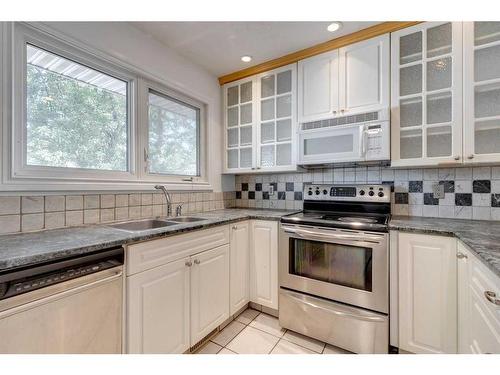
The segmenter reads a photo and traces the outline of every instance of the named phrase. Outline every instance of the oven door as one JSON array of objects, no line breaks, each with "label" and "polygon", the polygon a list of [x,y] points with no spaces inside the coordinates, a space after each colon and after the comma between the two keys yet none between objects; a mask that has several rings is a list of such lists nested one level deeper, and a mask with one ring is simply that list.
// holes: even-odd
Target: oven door
[{"label": "oven door", "polygon": [[341,229],[319,228],[310,226],[281,224],[279,247],[279,279],[281,287],[380,312],[388,313],[388,248],[387,233],[367,232]]}]

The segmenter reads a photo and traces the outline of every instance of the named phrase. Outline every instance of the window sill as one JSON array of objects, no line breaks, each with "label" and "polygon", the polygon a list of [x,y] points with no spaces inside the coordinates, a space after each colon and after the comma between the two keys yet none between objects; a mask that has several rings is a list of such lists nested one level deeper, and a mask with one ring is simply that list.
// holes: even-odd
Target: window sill
[{"label": "window sill", "polygon": [[63,191],[68,192],[86,192],[91,191],[95,192],[104,191],[152,191],[157,184],[165,186],[167,190],[176,191],[213,191],[212,185],[207,182],[172,182],[152,181],[130,182],[106,182],[102,183],[96,182],[75,182],[77,181],[53,183],[38,181],[11,181],[6,183],[0,184],[0,193],[5,192],[59,192]]}]

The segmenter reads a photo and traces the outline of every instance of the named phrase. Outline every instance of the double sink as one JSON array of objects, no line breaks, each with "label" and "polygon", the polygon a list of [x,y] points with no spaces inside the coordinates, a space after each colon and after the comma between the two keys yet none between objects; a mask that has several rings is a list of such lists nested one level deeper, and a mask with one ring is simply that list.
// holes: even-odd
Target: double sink
[{"label": "double sink", "polygon": [[200,221],[207,220],[203,218],[189,217],[174,217],[176,218],[162,219],[151,219],[132,221],[107,225],[110,227],[117,229],[133,232],[155,229],[176,225],[183,223],[187,223]]}]

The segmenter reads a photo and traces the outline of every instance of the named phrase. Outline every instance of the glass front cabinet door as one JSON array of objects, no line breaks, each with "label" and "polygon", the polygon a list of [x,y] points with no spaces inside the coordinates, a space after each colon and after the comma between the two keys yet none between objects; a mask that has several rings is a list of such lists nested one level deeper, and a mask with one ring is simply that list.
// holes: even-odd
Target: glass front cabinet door
[{"label": "glass front cabinet door", "polygon": [[255,99],[255,78],[250,78],[228,84],[224,87],[225,129],[225,143],[226,147],[225,168],[226,171],[250,171],[255,167],[256,161],[254,157],[254,145],[255,141],[254,132],[254,125],[256,116]]},{"label": "glass front cabinet door", "polygon": [[464,136],[464,163],[500,162],[500,22],[467,22],[463,24],[464,30]]},{"label": "glass front cabinet door", "polygon": [[224,88],[226,135],[226,156],[224,169],[226,173],[248,172],[283,171],[296,170],[296,144],[295,140],[297,131],[296,108],[296,63],[251,77],[245,80],[227,84]]},{"label": "glass front cabinet door", "polygon": [[449,23],[427,22],[392,33],[391,43],[391,131],[392,166],[421,166],[442,164],[460,164],[462,160],[462,23]]}]

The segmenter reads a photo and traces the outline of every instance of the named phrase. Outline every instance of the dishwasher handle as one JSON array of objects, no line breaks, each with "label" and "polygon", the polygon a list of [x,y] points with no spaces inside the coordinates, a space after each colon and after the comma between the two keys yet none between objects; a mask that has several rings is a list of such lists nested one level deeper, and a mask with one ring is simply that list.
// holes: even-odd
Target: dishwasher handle
[{"label": "dishwasher handle", "polygon": [[88,289],[97,287],[104,284],[112,282],[123,277],[123,265],[117,267],[108,269],[64,282],[60,283],[10,298],[5,299],[0,301],[0,318],[17,313],[24,310],[33,308],[37,306],[75,294]]}]

